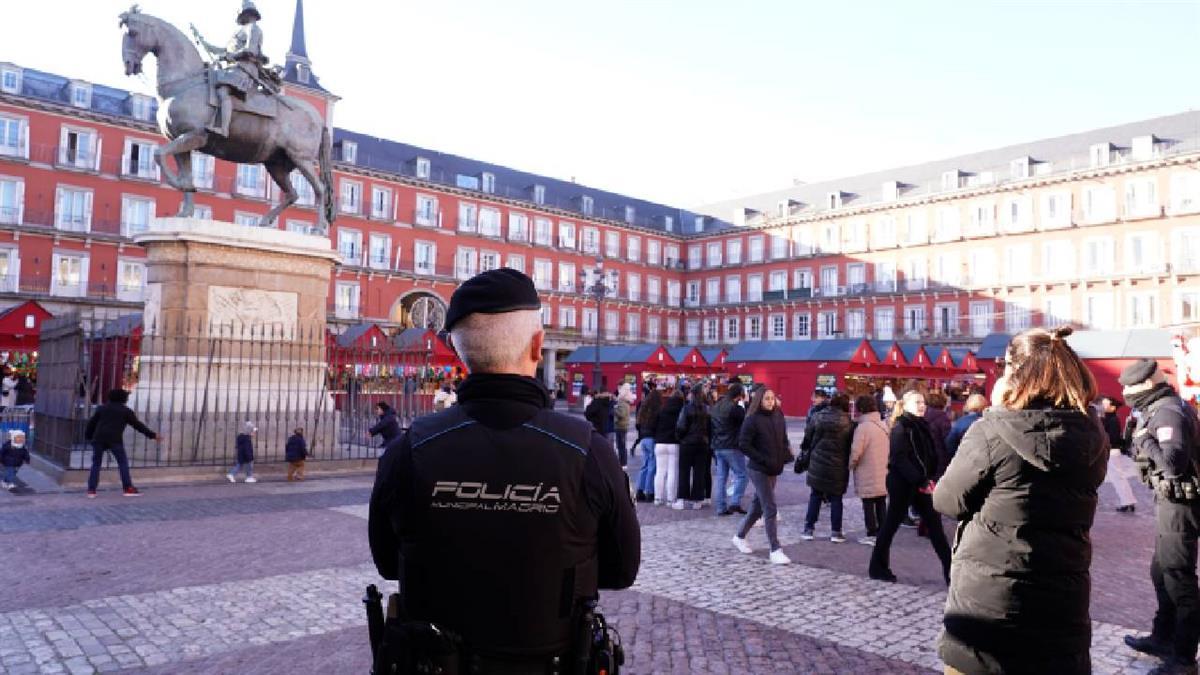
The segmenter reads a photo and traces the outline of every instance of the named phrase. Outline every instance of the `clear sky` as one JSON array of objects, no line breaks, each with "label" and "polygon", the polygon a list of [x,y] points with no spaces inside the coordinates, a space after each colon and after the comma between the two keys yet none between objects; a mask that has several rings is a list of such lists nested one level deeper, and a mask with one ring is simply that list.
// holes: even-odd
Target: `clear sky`
[{"label": "clear sky", "polygon": [[[1200,0],[900,1],[609,0],[587,3],[564,0],[307,0],[308,51],[322,84],[344,98],[335,112],[338,126],[684,207],[775,189],[797,180],[817,181],[1192,109],[1200,99]],[[116,15],[129,6],[107,0],[5,0],[0,60],[114,86],[149,91],[148,81],[123,77]],[[239,0],[143,0],[141,8],[184,27],[193,21],[210,42],[222,43],[234,32]],[[295,0],[261,0],[266,53],[280,62],[289,44]]]}]

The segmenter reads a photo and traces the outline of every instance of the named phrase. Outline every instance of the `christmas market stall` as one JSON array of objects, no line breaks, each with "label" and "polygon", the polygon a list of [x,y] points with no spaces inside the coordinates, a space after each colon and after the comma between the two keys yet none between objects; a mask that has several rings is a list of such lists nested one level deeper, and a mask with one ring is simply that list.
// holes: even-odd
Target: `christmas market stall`
[{"label": "christmas market stall", "polygon": [[[640,399],[646,383],[674,384],[678,380],[679,370],[675,361],[667,349],[660,345],[645,344],[641,345],[612,345],[600,347],[599,360],[603,389],[612,390],[621,383],[626,382],[634,385],[634,392]],[[577,405],[585,390],[591,390],[593,386],[593,372],[596,360],[596,346],[582,346],[572,352],[564,362],[569,377],[568,400],[571,405]]]}]

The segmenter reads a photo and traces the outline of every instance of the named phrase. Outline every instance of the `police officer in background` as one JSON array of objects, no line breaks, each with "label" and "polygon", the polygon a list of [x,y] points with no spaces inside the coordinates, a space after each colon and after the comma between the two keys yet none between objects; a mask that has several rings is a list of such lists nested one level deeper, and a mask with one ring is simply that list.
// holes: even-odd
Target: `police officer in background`
[{"label": "police officer in background", "polygon": [[381,458],[369,509],[369,543],[376,567],[383,578],[399,580],[403,612],[408,618],[432,623],[463,638],[462,672],[539,674],[573,671],[562,664],[579,658],[576,647],[581,606],[598,597],[598,588],[623,589],[633,585],[640,563],[640,532],[626,478],[608,441],[583,420],[552,411],[552,398],[535,376],[544,341],[539,298],[531,279],[519,272],[505,268],[482,273],[462,283],[452,296],[445,322],[453,346],[471,374],[458,387],[458,405],[416,420],[409,431],[391,443]]},{"label": "police officer in background", "polygon": [[1124,642],[1133,649],[1162,658],[1164,663],[1151,672],[1161,674],[1196,673],[1197,642],[1200,637],[1200,593],[1197,586],[1197,539],[1200,534],[1200,496],[1197,492],[1197,477],[1193,449],[1197,440],[1197,422],[1194,410],[1182,401],[1153,360],[1141,359],[1123,370],[1118,380],[1124,386],[1123,393],[1128,404],[1141,415],[1132,437],[1133,453],[1147,483],[1155,491],[1157,508],[1157,535],[1150,571],[1158,602],[1151,635],[1145,637],[1127,636]]}]

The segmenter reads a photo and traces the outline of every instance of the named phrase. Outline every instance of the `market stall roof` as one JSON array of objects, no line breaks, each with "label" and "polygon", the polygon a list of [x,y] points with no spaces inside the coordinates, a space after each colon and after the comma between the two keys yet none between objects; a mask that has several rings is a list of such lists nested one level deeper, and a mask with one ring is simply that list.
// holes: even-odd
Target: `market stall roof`
[{"label": "market stall roof", "polygon": [[808,340],[743,342],[733,347],[727,357],[727,361],[749,362],[754,361],[849,361],[863,343],[860,339],[839,339],[837,340]]},{"label": "market stall roof", "polygon": [[949,370],[959,370],[965,372],[974,372],[978,370],[977,364],[969,349],[963,348],[947,348],[942,349],[934,361],[934,366]]},{"label": "market stall roof", "polygon": [[128,337],[140,334],[143,326],[143,313],[130,314],[123,315],[104,323],[96,333],[95,337],[102,339],[116,337]]},{"label": "market stall roof", "polygon": [[[1158,329],[1132,329],[1107,331],[1100,330],[1075,332],[1066,339],[1068,343],[1082,359],[1128,359],[1145,358],[1164,359],[1172,357],[1171,339],[1172,335],[1169,331]],[[976,355],[977,359],[993,359],[1003,357],[1012,336],[1004,333],[996,333],[986,337]]]},{"label": "market stall roof", "polygon": [[728,355],[728,351],[723,348],[710,348],[708,349],[701,349],[701,353],[707,362],[713,367],[718,367],[723,366],[725,360]]},{"label": "market stall roof", "polygon": [[700,349],[695,347],[673,347],[666,350],[678,366],[702,370],[707,370],[709,366],[709,362],[704,356]]},{"label": "market stall roof", "polygon": [[[343,348],[352,347],[361,347],[376,348],[390,346],[386,333],[375,323],[361,323],[350,327],[335,336],[336,345]],[[422,329],[413,329],[419,331]]]},{"label": "market stall roof", "polygon": [[42,322],[54,316],[36,301],[29,300],[0,312],[0,344],[16,341],[21,342],[24,337],[32,338],[32,345],[36,347],[36,338],[39,334]]},{"label": "market stall roof", "polygon": [[400,352],[416,352],[422,354],[429,353],[432,365],[456,365],[460,363],[453,350],[432,329],[410,328],[401,331],[392,337],[392,343]]},{"label": "market stall roof", "polygon": [[908,365],[916,367],[926,367],[932,365],[933,361],[924,348],[924,344],[917,342],[897,342],[898,347],[903,353]]},{"label": "market stall roof", "polygon": [[876,348],[875,343],[865,340],[859,344],[850,360],[852,364],[865,366],[878,365],[880,361],[879,353],[887,354],[886,348],[881,351]]},{"label": "market stall roof", "polygon": [[[600,363],[641,363],[654,366],[673,366],[677,364],[667,349],[661,345],[647,344],[640,345],[614,345],[600,346]],[[563,362],[569,365],[576,364],[591,364],[595,362],[596,346],[581,346],[572,352]]]}]

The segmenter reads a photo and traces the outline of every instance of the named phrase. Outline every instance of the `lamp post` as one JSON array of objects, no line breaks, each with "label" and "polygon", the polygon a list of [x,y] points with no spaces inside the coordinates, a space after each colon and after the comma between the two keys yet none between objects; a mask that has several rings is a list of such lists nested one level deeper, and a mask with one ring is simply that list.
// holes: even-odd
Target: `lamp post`
[{"label": "lamp post", "polygon": [[[609,269],[606,277],[604,266],[604,260],[597,256],[594,268],[581,270],[581,289],[583,293],[592,297],[596,300],[597,307],[596,320],[596,339],[593,369],[593,391],[600,391],[603,385],[600,359],[601,337],[601,324],[602,302],[607,295],[614,292],[619,275],[618,271]],[[594,281],[588,282],[590,276]],[[605,282],[610,279],[610,283]]]}]

